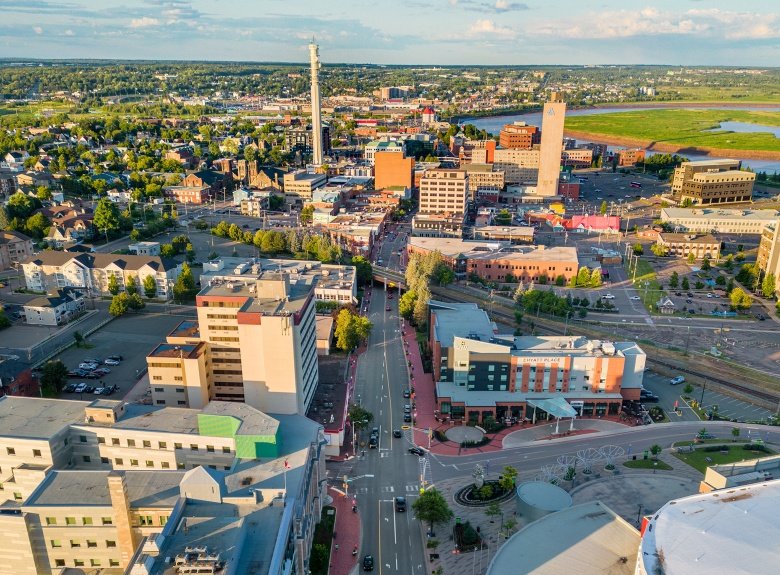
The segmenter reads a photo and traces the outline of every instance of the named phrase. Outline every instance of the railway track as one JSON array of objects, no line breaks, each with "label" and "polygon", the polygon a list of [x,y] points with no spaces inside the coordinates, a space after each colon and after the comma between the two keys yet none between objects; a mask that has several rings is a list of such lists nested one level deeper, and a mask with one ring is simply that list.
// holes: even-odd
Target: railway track
[{"label": "railway track", "polygon": [[[669,362],[648,355],[647,360],[650,364],[704,380],[709,384],[713,384],[713,389],[738,398],[747,400],[770,409],[775,409],[780,399],[777,394],[747,385],[738,383],[719,377],[708,371],[701,371]],[[444,301],[476,303],[483,307],[488,302],[483,298],[457,291],[439,287],[432,287],[431,291],[438,298]],[[512,327],[516,327],[514,311],[501,303],[493,302],[492,308],[489,304],[489,314],[493,320]],[[564,325],[559,322],[545,318],[534,317],[535,329],[548,335],[563,335]],[[568,325],[568,331],[573,334],[579,331],[576,325]]]}]

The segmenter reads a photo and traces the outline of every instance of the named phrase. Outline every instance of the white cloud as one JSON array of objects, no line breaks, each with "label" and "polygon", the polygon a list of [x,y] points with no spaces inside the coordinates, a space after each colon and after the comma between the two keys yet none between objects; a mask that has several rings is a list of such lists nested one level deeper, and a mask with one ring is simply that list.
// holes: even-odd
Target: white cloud
[{"label": "white cloud", "polygon": [[64,33],[65,36],[75,36],[75,34],[73,30],[69,29],[66,29]]},{"label": "white cloud", "polygon": [[144,16],[136,19],[132,19],[129,25],[131,29],[132,28],[143,28],[155,26],[159,25],[160,21],[158,19]]},{"label": "white cloud", "polygon": [[560,19],[541,25],[538,29],[538,33],[552,36],[579,39],[614,39],[647,36],[676,35],[681,36],[705,36],[731,40],[775,38],[780,36],[780,29],[777,15],[752,12],[735,12],[716,9],[692,9],[678,12],[662,11],[654,7],[647,7],[636,10],[622,10],[610,13],[608,17],[593,14],[579,17],[575,20]]},{"label": "white cloud", "polygon": [[508,0],[496,0],[494,7],[495,12],[505,12],[521,10],[527,10],[529,9],[527,4],[518,2],[512,2]]},{"label": "white cloud", "polygon": [[35,26],[34,25],[33,30],[35,33],[35,34],[39,35],[43,34],[43,28],[39,26]]},{"label": "white cloud", "polygon": [[497,25],[492,20],[486,19],[478,19],[470,27],[467,33],[469,37],[490,36],[502,38],[513,38],[516,36],[516,32],[512,29],[508,27]]}]

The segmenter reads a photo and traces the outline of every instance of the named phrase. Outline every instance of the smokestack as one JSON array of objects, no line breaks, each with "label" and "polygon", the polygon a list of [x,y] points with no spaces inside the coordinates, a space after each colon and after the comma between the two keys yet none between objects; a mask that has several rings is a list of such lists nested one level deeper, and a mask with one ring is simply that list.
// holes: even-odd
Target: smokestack
[{"label": "smokestack", "polygon": [[321,166],[323,162],[322,153],[323,155],[322,136],[321,113],[320,91],[318,80],[318,73],[321,65],[319,59],[318,45],[313,42],[309,44],[311,71],[311,102],[312,124],[312,136],[313,164],[316,166]]}]

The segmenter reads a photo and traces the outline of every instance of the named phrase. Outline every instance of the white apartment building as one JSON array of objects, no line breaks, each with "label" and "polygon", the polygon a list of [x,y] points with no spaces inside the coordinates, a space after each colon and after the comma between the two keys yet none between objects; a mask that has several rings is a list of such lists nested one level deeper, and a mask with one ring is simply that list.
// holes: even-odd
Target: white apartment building
[{"label": "white apartment building", "polygon": [[71,288],[59,289],[48,295],[36,298],[23,305],[26,323],[29,325],[54,326],[65,324],[79,316],[86,309],[84,296],[81,291]]},{"label": "white apartment building", "polygon": [[49,291],[67,287],[82,288],[91,296],[109,296],[108,284],[110,276],[115,276],[121,291],[132,276],[139,288],[148,276],[153,277],[157,285],[157,298],[168,299],[172,296],[172,289],[181,271],[181,265],[175,261],[157,256],[124,255],[95,253],[77,253],[54,251],[43,251],[22,263],[27,288],[36,291]]},{"label": "white apartment building", "polygon": [[673,226],[677,232],[737,234],[761,234],[764,228],[769,224],[774,224],[780,221],[780,211],[775,210],[729,209],[707,208],[669,208],[661,208],[660,220]]}]

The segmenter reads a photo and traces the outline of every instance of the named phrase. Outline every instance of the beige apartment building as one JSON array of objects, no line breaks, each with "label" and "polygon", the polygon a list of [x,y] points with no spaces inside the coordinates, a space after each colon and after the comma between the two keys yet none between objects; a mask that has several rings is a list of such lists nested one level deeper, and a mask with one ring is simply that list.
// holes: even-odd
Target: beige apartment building
[{"label": "beige apartment building", "polygon": [[538,176],[541,151],[537,145],[534,149],[496,149],[494,156],[494,170],[505,172],[505,182],[513,184],[536,182]]},{"label": "beige apartment building", "polygon": [[319,173],[310,173],[305,170],[300,170],[284,174],[283,181],[285,200],[288,204],[301,204],[306,201],[311,199],[313,191],[323,186],[327,183],[327,175]]},{"label": "beige apartment building", "polygon": [[463,220],[469,195],[469,176],[465,170],[457,169],[433,169],[425,172],[420,182],[419,191],[419,207],[418,214],[413,218],[412,231],[414,235],[423,234],[433,238],[439,235],[458,235],[462,229]]},{"label": "beige apartment building", "polygon": [[163,406],[198,407],[213,399],[242,402],[265,412],[287,414],[306,414],[318,381],[314,288],[319,278],[316,274],[294,273],[283,271],[261,271],[243,280],[211,278],[196,297],[198,323],[182,322],[147,358],[153,404]]},{"label": "beige apartment building", "polygon": [[776,221],[764,227],[761,235],[757,257],[757,263],[763,274],[772,274],[775,278],[776,291],[780,291],[780,221]]},{"label": "beige apartment building", "polygon": [[[204,573],[209,566],[209,555],[219,554],[225,573],[306,573],[313,531],[321,512],[325,474],[320,425],[300,415],[272,417],[240,403],[213,402],[203,410],[155,407],[105,400],[87,402],[11,397],[0,398],[0,529],[5,544],[0,545],[0,575],[26,575],[59,573],[67,567],[110,574],[133,573],[158,574],[175,572]],[[242,545],[245,538],[257,536],[251,524],[273,541],[284,541],[284,545]],[[263,566],[261,571],[250,571],[251,564]],[[219,572],[214,563],[210,573]]]},{"label": "beige apartment building", "polygon": [[78,253],[54,251],[43,251],[23,262],[22,267],[27,288],[36,291],[50,291],[66,287],[81,288],[90,296],[109,296],[108,284],[110,276],[115,276],[121,291],[133,277],[138,287],[142,285],[147,276],[153,277],[157,285],[157,298],[168,299],[172,296],[172,290],[181,270],[181,264],[173,260],[157,256],[148,256],[95,253]]},{"label": "beige apartment building", "polygon": [[559,93],[552,92],[549,102],[544,103],[542,121],[542,130],[540,151],[539,170],[537,185],[537,195],[549,197],[558,195],[558,186],[561,164],[561,153],[563,146],[563,135],[566,105]]},{"label": "beige apartment building", "polygon": [[698,236],[694,234],[668,233],[659,234],[658,244],[668,249],[668,255],[678,257],[688,257],[691,253],[697,259],[709,258],[716,261],[719,257],[720,247],[721,242],[711,235]]},{"label": "beige apartment building", "polygon": [[505,173],[500,170],[496,170],[492,164],[485,164],[472,163],[468,164],[464,164],[463,168],[466,172],[468,176],[468,191],[470,200],[476,200],[477,190],[488,190],[498,192],[504,188],[505,184]]},{"label": "beige apartment building", "polygon": [[689,201],[698,206],[704,206],[751,201],[755,177],[755,173],[741,171],[741,161],[724,159],[692,162],[684,162],[674,172],[671,189],[674,198],[680,203]]},{"label": "beige apartment building", "polygon": [[23,234],[13,231],[0,230],[0,271],[12,268],[17,264],[31,257],[33,253],[33,243],[31,239]]}]

